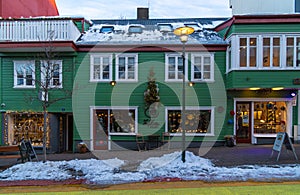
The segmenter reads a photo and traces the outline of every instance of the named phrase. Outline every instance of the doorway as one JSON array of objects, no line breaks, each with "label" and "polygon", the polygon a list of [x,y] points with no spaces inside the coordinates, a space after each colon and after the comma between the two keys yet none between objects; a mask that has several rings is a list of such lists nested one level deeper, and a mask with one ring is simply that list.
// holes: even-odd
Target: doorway
[{"label": "doorway", "polygon": [[110,115],[109,110],[106,109],[102,110],[94,110],[93,135],[93,140],[94,150],[108,150],[108,136],[109,120],[110,118],[109,113]]},{"label": "doorway", "polygon": [[252,113],[251,102],[236,102],[236,122],[235,120],[236,128],[236,139],[237,143],[251,143],[251,137],[252,136],[251,129],[251,124],[252,118],[251,120]]}]

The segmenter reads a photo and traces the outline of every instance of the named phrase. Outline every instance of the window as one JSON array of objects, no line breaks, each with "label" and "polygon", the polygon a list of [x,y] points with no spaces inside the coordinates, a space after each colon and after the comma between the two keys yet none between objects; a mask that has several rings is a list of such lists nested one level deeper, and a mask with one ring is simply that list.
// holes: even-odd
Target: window
[{"label": "window", "polygon": [[[186,134],[189,135],[199,135],[203,134],[207,135],[213,135],[214,123],[214,111],[212,107],[200,108],[192,107],[188,107],[186,108],[185,117],[185,126]],[[173,107],[175,108],[167,108],[167,118],[166,131],[170,133],[176,134],[177,133],[182,133],[182,129],[181,125],[182,121],[182,112],[180,108],[178,107],[179,108]]]},{"label": "window", "polygon": [[288,128],[286,128],[287,122],[288,122],[287,113],[287,103],[282,101],[263,101],[259,102],[254,102],[254,133],[257,134],[275,134],[279,132],[286,132]]},{"label": "window", "polygon": [[90,76],[91,81],[108,81],[112,80],[112,55],[108,54],[109,55],[102,54],[104,55],[91,55],[90,61],[91,65],[90,71],[91,69]]},{"label": "window", "polygon": [[240,48],[239,52],[240,56],[240,67],[254,67],[256,66],[257,54],[257,38],[251,38],[247,37],[249,38],[240,38],[240,44],[239,48]]},{"label": "window", "polygon": [[120,54],[116,56],[116,80],[119,81],[137,81],[138,65],[138,55],[136,54]]},{"label": "window", "polygon": [[112,26],[104,26],[100,29],[100,33],[110,33],[114,32],[114,27]]},{"label": "window", "polygon": [[45,88],[47,84],[48,86],[48,87],[52,88],[56,87],[57,88],[62,88],[62,61],[60,60],[43,60],[45,61],[41,61],[41,78],[42,84]]},{"label": "window", "polygon": [[191,72],[192,70],[191,79],[193,81],[212,81],[213,79],[214,61],[214,55],[212,54],[192,54],[191,61],[192,65]]},{"label": "window", "polygon": [[[179,54],[166,54],[165,61],[166,65],[165,66],[165,70],[166,76],[165,74],[166,80],[167,81],[179,81],[183,79],[183,59],[181,55]],[[185,64],[185,72],[187,72],[187,61]]]},{"label": "window", "polygon": [[128,30],[129,33],[142,33],[143,29],[142,30],[142,26],[130,26]]},{"label": "window", "polygon": [[112,135],[133,134],[137,133],[137,108],[135,107],[131,107],[129,108],[100,108],[95,110],[96,118],[98,119],[95,121],[95,125],[96,131],[94,132],[98,132],[100,136],[101,135],[101,131],[103,131],[107,134]]},{"label": "window", "polygon": [[229,43],[230,44],[227,50],[227,67],[227,71],[245,69],[243,70],[254,69],[267,69],[271,70],[286,69],[300,69],[300,36],[298,35],[285,34],[279,35],[270,35],[266,34],[260,35],[254,35],[252,34],[248,36],[246,35],[235,35],[230,38]]},{"label": "window", "polygon": [[280,65],[280,38],[278,37],[264,37],[263,40],[263,67],[279,67]]},{"label": "window", "polygon": [[14,61],[14,87],[22,87],[34,88],[35,86],[35,61]]},{"label": "window", "polygon": [[286,67],[291,68],[296,67],[300,67],[300,37],[287,37],[286,40]]}]

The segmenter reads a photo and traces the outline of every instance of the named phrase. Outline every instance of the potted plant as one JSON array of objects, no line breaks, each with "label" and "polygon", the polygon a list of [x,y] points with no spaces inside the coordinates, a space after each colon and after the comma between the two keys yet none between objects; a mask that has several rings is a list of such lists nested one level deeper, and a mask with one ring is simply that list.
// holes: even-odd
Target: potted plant
[{"label": "potted plant", "polygon": [[80,142],[78,145],[79,154],[80,153],[86,153],[87,151],[87,146],[84,142]]}]

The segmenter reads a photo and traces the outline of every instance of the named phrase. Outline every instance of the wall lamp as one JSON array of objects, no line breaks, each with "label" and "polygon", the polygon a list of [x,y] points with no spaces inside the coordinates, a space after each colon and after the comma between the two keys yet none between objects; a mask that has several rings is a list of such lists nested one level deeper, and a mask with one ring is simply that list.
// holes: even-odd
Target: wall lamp
[{"label": "wall lamp", "polygon": [[116,85],[116,81],[111,81],[110,84],[111,86],[115,86]]},{"label": "wall lamp", "polygon": [[191,87],[193,87],[195,84],[196,83],[191,81],[187,84]]}]

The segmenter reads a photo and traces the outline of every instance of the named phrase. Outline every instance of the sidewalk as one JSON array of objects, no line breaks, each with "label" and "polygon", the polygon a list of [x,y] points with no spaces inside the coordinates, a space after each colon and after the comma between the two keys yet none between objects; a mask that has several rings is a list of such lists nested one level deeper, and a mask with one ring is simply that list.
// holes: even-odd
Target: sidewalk
[{"label": "sidewalk", "polygon": [[[210,147],[193,148],[189,148],[186,150],[192,152],[196,155],[209,159],[217,166],[224,166],[228,167],[244,165],[272,165],[291,164],[295,164],[299,163],[295,158],[293,152],[290,150],[286,151],[285,146],[283,146],[280,156],[279,161],[276,161],[278,153],[274,152],[271,159],[272,149],[273,145],[260,145],[240,144],[236,145],[238,146],[231,147],[221,146],[209,148]],[[143,152],[126,150],[118,151],[99,151],[83,153],[72,153],[50,154],[47,155],[47,160],[54,161],[68,160],[79,159],[90,159],[92,158],[104,160],[105,159],[110,159],[117,158],[121,160],[124,160],[126,164],[122,168],[122,169],[130,171],[136,170],[137,166],[143,161],[151,157],[159,157],[166,154],[181,150],[179,149],[173,149],[167,150],[155,149],[157,150],[141,151]],[[7,159],[0,162],[0,166],[4,166],[8,164],[12,165],[16,163],[16,159]],[[293,144],[298,158],[300,157],[300,144]],[[43,155],[38,155],[39,160],[43,160]]]}]

